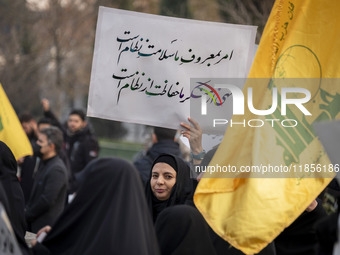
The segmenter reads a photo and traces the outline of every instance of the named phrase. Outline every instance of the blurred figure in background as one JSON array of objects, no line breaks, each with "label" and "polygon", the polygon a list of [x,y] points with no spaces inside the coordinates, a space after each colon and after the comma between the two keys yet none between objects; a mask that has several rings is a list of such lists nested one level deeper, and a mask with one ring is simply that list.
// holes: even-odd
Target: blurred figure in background
[{"label": "blurred figure in background", "polygon": [[31,114],[25,113],[21,115],[19,119],[24,130],[30,142],[33,143],[37,140],[38,134],[37,122],[36,121]]},{"label": "blurred figure in background", "polygon": [[79,189],[74,199],[51,228],[44,228],[45,232],[49,231],[44,241],[40,244],[35,245],[33,249],[36,254],[53,254],[76,255],[96,254],[105,255],[117,254],[142,255],[160,255],[159,250],[158,243],[152,221],[143,192],[143,188],[137,171],[132,165],[124,160],[116,158],[101,158],[90,162],[81,174],[82,178],[79,185]]},{"label": "blurred figure in background", "polygon": [[99,145],[97,139],[94,134],[87,122],[85,112],[79,109],[73,109],[70,113],[67,120],[66,127],[61,125],[51,110],[49,102],[47,99],[43,99],[42,102],[44,113],[45,118],[49,118],[54,125],[60,127],[64,133],[65,151],[70,163],[72,174],[75,175],[84,169],[87,164],[92,160],[98,157],[99,149]]},{"label": "blurred figure in background", "polygon": [[68,118],[66,134],[65,138],[66,152],[70,160],[72,172],[75,174],[79,172],[84,169],[87,164],[92,160],[98,157],[99,147],[98,142],[96,138],[91,130],[87,124],[85,113],[81,110],[76,109],[71,111]]},{"label": "blurred figure in background", "polygon": [[[39,164],[40,159],[34,156],[26,156],[18,160],[19,170],[20,184],[22,188],[24,195],[26,205],[27,204],[32,189],[33,183],[33,174],[37,171]],[[34,153],[36,153],[38,149],[36,145],[36,142],[38,138],[38,130],[37,123],[33,116],[27,113],[23,113],[19,118],[23,128],[31,144]]]},{"label": "blurred figure in background", "polygon": [[3,205],[6,211],[12,226],[14,233],[19,244],[20,249],[24,255],[29,254],[29,251],[24,239],[27,227],[26,224],[24,211],[25,205],[24,196],[18,179],[16,175],[17,169],[17,163],[15,158],[12,152],[6,144],[0,141],[0,186],[1,188],[0,192],[1,196],[0,201]]},{"label": "blurred figure in background", "polygon": [[[74,179],[75,179],[73,174],[71,171],[71,167],[69,159],[67,156],[64,144],[63,144],[58,155],[61,158],[65,165],[67,170],[69,183],[68,184],[68,188],[71,190],[73,186]],[[47,117],[42,117],[38,122],[38,128],[39,132],[44,129],[53,126],[55,126],[60,129],[60,128],[54,121]],[[71,192],[70,190],[69,193]]]},{"label": "blurred figure in background", "polygon": [[30,198],[26,208],[26,218],[29,228],[29,230],[35,233],[44,226],[53,224],[64,208],[66,197],[68,179],[67,178],[67,171],[65,165],[58,155],[63,143],[63,136],[61,131],[55,127],[50,127],[42,130],[39,134],[37,143],[40,147],[40,157],[42,161],[34,178],[34,183]]}]

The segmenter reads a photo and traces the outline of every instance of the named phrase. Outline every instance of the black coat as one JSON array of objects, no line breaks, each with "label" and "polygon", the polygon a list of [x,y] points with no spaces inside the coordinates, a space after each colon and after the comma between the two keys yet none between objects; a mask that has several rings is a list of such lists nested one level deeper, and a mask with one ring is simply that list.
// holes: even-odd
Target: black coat
[{"label": "black coat", "polygon": [[84,169],[81,182],[76,196],[57,221],[43,243],[44,247],[48,249],[50,254],[67,255],[91,255],[95,254],[106,255],[120,255],[124,254],[135,255],[159,255],[158,243],[143,192],[143,188],[136,170],[131,164],[121,159],[109,158],[101,158],[93,161]]},{"label": "black coat", "polygon": [[208,225],[201,214],[200,214],[196,208],[186,205],[175,205],[177,206],[170,207],[162,211],[156,221],[155,227],[162,255],[182,255],[186,254],[203,255],[215,255],[216,253],[211,239],[209,235],[209,230]]},{"label": "black coat", "polygon": [[26,208],[26,218],[32,232],[37,232],[41,228],[47,225],[52,225],[58,217],[63,211],[66,199],[67,185],[68,182],[67,177],[67,171],[65,166],[61,159],[57,156],[54,157],[42,162],[36,175],[35,178],[30,199]]},{"label": "black coat", "polygon": [[88,163],[92,160],[98,157],[99,147],[97,140],[91,132],[87,125],[85,128],[81,130],[74,134],[69,134],[66,130],[65,143],[66,153],[69,159],[72,173],[75,174],[83,170]]},{"label": "black coat", "polygon": [[27,204],[30,196],[34,181],[33,177],[34,175],[34,171],[39,164],[40,159],[34,156],[26,156],[24,159],[23,163],[20,165],[21,169],[21,174],[20,178],[21,178],[20,184],[23,191],[24,196],[25,200],[25,204]]},{"label": "black coat", "polygon": [[29,254],[28,248],[25,242],[24,238],[26,230],[26,224],[24,212],[24,205],[25,207],[24,197],[19,181],[16,175],[17,168],[17,164],[14,156],[12,152],[5,143],[0,141],[0,184],[3,189],[0,200],[2,202],[5,209],[8,215],[15,234],[23,254]]}]

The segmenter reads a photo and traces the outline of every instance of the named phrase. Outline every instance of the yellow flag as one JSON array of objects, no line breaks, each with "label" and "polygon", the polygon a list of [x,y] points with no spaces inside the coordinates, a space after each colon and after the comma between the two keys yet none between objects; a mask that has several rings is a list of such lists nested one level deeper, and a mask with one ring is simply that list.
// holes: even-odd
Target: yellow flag
[{"label": "yellow flag", "polygon": [[[275,119],[284,120],[283,117],[297,120],[297,127],[285,128],[280,125],[272,126],[270,121],[265,121],[263,127],[258,128],[248,127],[229,127],[220,146],[210,164],[224,166],[230,165],[238,167],[266,165],[290,167],[309,173],[299,178],[251,178],[253,173],[246,173],[246,178],[221,178],[221,173],[205,174],[201,181],[198,186],[194,198],[195,204],[214,231],[235,247],[247,254],[257,253],[273,240],[302,213],[327,185],[331,179],[312,171],[316,168],[323,171],[335,167],[337,172],[339,166],[330,165],[329,160],[313,131],[312,123],[316,121],[335,119],[340,118],[340,85],[335,85],[337,80],[327,78],[340,78],[340,66],[338,62],[340,58],[340,36],[339,1],[307,0],[276,0],[262,36],[249,77],[254,78],[270,78],[269,83],[262,83],[255,87],[253,102],[256,109],[267,109],[271,104],[273,87],[282,88],[280,83],[287,78],[309,78],[314,85],[306,83],[300,84],[311,92],[311,100],[304,105],[312,115],[304,116],[299,109],[288,108],[286,117],[275,113],[270,116],[256,116],[248,111],[242,116],[234,116],[232,120],[236,123],[251,119]],[[243,91],[244,95],[251,84],[246,83]],[[277,83],[273,78],[281,78]]]},{"label": "yellow flag", "polygon": [[12,106],[3,89],[0,83],[0,140],[6,143],[7,145],[12,151],[16,159],[29,155],[33,154],[31,145]]}]

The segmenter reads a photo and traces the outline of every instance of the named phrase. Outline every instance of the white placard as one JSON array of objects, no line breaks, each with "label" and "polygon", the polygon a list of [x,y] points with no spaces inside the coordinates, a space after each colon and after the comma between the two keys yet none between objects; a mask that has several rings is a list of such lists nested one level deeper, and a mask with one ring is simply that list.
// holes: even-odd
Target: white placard
[{"label": "white placard", "polygon": [[88,116],[127,122],[144,124],[178,129],[180,122],[185,122],[190,113],[190,78],[243,78],[247,76],[252,60],[255,42],[256,27],[173,18],[100,7],[97,26],[87,113]]}]

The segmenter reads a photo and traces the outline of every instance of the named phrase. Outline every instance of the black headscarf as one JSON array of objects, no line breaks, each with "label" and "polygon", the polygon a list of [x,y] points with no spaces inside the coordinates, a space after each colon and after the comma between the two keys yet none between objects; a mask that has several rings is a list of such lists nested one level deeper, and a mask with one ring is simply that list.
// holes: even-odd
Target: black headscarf
[{"label": "black headscarf", "polygon": [[177,205],[166,209],[159,214],[155,226],[158,239],[162,255],[181,255],[185,254],[206,255],[214,255],[216,254],[211,238],[210,240],[209,229],[207,224],[202,216],[196,208],[186,205]]},{"label": "black headscarf", "polygon": [[28,248],[25,242],[24,238],[26,231],[26,223],[25,219],[24,210],[25,205],[23,192],[18,179],[16,175],[17,171],[17,163],[15,158],[12,152],[9,148],[4,142],[0,141],[0,180],[7,199],[7,205],[4,205],[8,215],[11,222],[12,227],[17,239],[21,249],[25,255],[28,253]]},{"label": "black headscarf", "polygon": [[78,255],[97,254],[104,255],[106,254],[115,255],[127,254],[132,255],[155,255],[159,254],[159,249],[153,225],[143,193],[142,185],[138,174],[134,167],[129,163],[121,159],[107,158],[100,158],[90,162],[84,170],[84,174],[77,195],[55,223],[51,231],[47,236],[43,243],[52,254],[65,255]]},{"label": "black headscarf", "polygon": [[[146,196],[149,207],[155,221],[160,212],[166,208],[170,206],[181,204],[192,203],[193,195],[193,183],[190,177],[190,169],[188,165],[180,158],[176,156],[169,154],[160,154],[154,161],[150,170],[150,178],[146,185]],[[152,169],[155,164],[162,162],[171,165],[177,173],[176,178],[176,182],[172,189],[169,199],[162,201],[158,200],[154,195],[151,188],[150,181],[152,177]],[[176,168],[173,167],[174,165],[169,162],[175,162]]]}]

